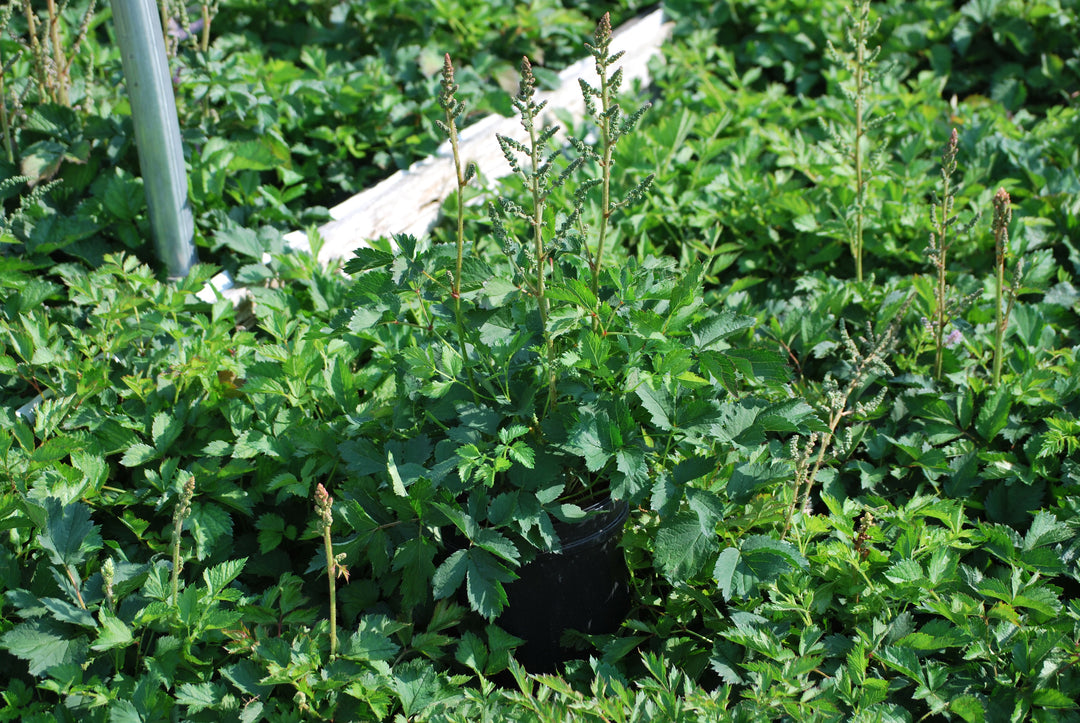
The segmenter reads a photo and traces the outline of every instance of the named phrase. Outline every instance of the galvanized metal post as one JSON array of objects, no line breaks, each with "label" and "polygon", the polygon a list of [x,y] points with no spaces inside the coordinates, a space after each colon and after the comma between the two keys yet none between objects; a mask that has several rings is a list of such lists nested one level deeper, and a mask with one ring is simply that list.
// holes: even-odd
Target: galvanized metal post
[{"label": "galvanized metal post", "polygon": [[112,0],[111,4],[128,95],[131,105],[137,147],[157,253],[172,279],[185,277],[198,259],[193,241],[194,223],[187,191],[187,180],[175,101],[160,16],[154,0]]}]

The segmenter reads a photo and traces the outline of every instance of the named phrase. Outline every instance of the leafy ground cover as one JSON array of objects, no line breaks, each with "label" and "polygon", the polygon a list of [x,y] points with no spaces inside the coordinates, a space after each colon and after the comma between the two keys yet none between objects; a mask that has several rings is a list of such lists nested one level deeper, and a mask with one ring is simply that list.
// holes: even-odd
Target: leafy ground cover
[{"label": "leafy ground cover", "polygon": [[[370,340],[339,323],[354,291],[346,278],[280,246],[280,227],[318,219],[313,209],[434,148],[441,53],[454,52],[464,97],[477,112],[509,107],[494,77],[525,52],[557,64],[576,56],[593,23],[554,4],[467,14],[446,2],[436,14],[409,3],[220,4],[206,49],[177,48],[178,89],[190,146],[193,199],[210,264],[170,287],[147,266],[145,209],[127,202],[139,184],[121,98],[111,89],[105,13],[91,14],[66,107],[59,95],[37,105],[26,54],[4,78],[12,119],[8,165],[32,179],[3,181],[4,299],[0,317],[0,521],[0,670],[5,671],[2,717],[14,720],[302,719],[503,720],[1076,720],[1079,679],[1080,370],[1077,365],[1080,180],[1077,8],[1068,2],[887,2],[852,11],[822,0],[760,2],[669,3],[676,38],[653,66],[652,108],[616,152],[617,183],[656,174],[648,196],[612,223],[615,252],[644,265],[658,253],[702,268],[707,282],[688,308],[744,318],[723,342],[758,363],[706,380],[724,401],[680,431],[623,534],[636,602],[619,634],[577,640],[583,656],[555,675],[528,675],[512,657],[516,641],[452,594],[436,600],[436,571],[449,554],[422,482],[430,450],[403,437],[394,376],[370,358]],[[254,295],[250,309],[194,296],[222,263],[240,268]],[[662,428],[684,418],[677,397],[650,396],[642,423]],[[372,31],[387,17],[402,27],[396,39]],[[64,26],[78,30],[84,7],[72,4]],[[40,393],[32,420],[14,411]],[[478,211],[469,228],[483,238],[488,222]],[[452,239],[452,222],[432,235]]]}]

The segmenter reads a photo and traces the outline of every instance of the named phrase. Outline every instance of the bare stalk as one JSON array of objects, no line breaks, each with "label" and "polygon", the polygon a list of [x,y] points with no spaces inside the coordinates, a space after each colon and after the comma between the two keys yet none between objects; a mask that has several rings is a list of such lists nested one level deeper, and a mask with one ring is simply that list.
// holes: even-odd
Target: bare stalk
[{"label": "bare stalk", "polygon": [[191,505],[195,488],[195,476],[189,473],[174,512],[173,522],[172,551],[171,604],[175,607],[178,599],[179,577],[182,566],[181,553],[181,537],[184,522],[191,512]]},{"label": "bare stalk", "polygon": [[[333,520],[333,514],[332,510],[333,500],[323,485],[319,483],[315,491],[316,503],[316,510],[320,520],[327,569],[329,596],[330,660],[336,659],[337,639],[336,582],[336,578],[339,571],[339,563],[333,552],[331,536],[331,528]],[[343,566],[340,571],[344,574]]]}]

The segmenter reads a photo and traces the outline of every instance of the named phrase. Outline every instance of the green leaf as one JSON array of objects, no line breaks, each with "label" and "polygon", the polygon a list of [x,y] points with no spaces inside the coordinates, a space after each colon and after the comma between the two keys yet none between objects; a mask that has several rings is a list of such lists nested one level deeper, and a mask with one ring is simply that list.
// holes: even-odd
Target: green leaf
[{"label": "green leaf", "polygon": [[1039,511],[1035,515],[1023,540],[1023,550],[1027,551],[1071,539],[1073,534],[1068,525],[1059,521],[1053,513],[1045,511]]},{"label": "green leaf", "polygon": [[759,462],[745,462],[736,466],[733,470],[726,486],[727,494],[735,504],[743,504],[749,501],[753,496],[773,483],[791,478],[791,464],[781,460],[774,460],[767,463]]},{"label": "green leaf", "polygon": [[34,463],[43,465],[52,464],[60,461],[82,448],[84,444],[77,440],[66,436],[57,436],[48,439],[32,452],[31,459]]},{"label": "green leaf", "polygon": [[1078,707],[1078,703],[1069,695],[1057,689],[1051,688],[1038,688],[1032,692],[1032,705],[1042,708],[1059,709],[1074,709]]},{"label": "green leaf", "polygon": [[45,502],[47,521],[46,529],[38,535],[37,542],[49,555],[51,561],[54,565],[76,567],[84,561],[88,554],[102,548],[102,541],[96,525],[92,524],[89,506],[79,501],[64,506],[58,498],[49,497]]},{"label": "green leaf", "polygon": [[154,459],[159,456],[157,450],[150,446],[144,443],[135,443],[128,447],[125,453],[121,459],[120,464],[126,467],[134,467],[142,465]]},{"label": "green leaf", "polygon": [[89,611],[63,600],[52,597],[40,598],[41,604],[49,611],[56,620],[81,626],[93,628],[97,627],[97,623]]},{"label": "green leaf", "polygon": [[356,631],[342,646],[341,655],[348,659],[360,661],[390,661],[400,652],[400,646],[391,639],[390,635],[400,630],[403,626],[381,615],[365,615],[361,620]]},{"label": "green leaf", "polygon": [[211,596],[216,597],[240,574],[247,561],[247,557],[238,559],[231,559],[203,571],[203,578],[206,583]]},{"label": "green leaf", "polygon": [[488,652],[486,647],[480,637],[469,630],[460,638],[455,653],[455,660],[478,673],[483,673],[487,662]]},{"label": "green leaf", "polygon": [[98,613],[100,624],[98,636],[95,643],[90,646],[93,650],[104,651],[129,645],[134,641],[131,629],[122,621],[102,607]]},{"label": "green leaf", "polygon": [[448,597],[456,591],[464,580],[468,570],[467,550],[457,550],[447,557],[436,570],[432,580],[434,599],[442,599]]},{"label": "green leaf", "polygon": [[366,246],[362,246],[353,251],[354,255],[345,264],[344,269],[347,274],[357,274],[371,269],[380,268],[390,265],[394,259],[393,254]]},{"label": "green leaf", "polygon": [[28,673],[35,676],[45,674],[52,666],[69,664],[80,665],[86,660],[87,640],[82,636],[72,636],[69,629],[46,619],[40,619],[21,623],[0,637],[0,645],[13,655],[29,663]]},{"label": "green leaf", "polygon": [[495,530],[483,528],[478,531],[473,541],[475,545],[512,564],[517,565],[519,557],[519,553],[515,545],[507,538]]},{"label": "green leaf", "polygon": [[163,412],[159,412],[154,416],[152,424],[152,439],[154,446],[159,454],[165,454],[174,441],[178,438],[183,430],[183,420],[177,417],[171,416]]},{"label": "green leaf", "polygon": [[261,553],[266,554],[279,546],[283,538],[285,527],[284,518],[274,513],[265,513],[259,517],[255,524],[258,531],[257,539]]},{"label": "green leaf", "polygon": [[707,320],[695,326],[692,330],[692,334],[695,345],[703,350],[711,350],[726,347],[720,343],[736,332],[752,327],[755,323],[755,318],[747,316],[739,315],[729,309],[722,309],[717,313],[710,314]]},{"label": "green leaf", "polygon": [[109,709],[109,723],[147,723],[139,711],[134,702],[124,699],[119,699],[111,702]]},{"label": "green leaf", "polygon": [[710,555],[716,551],[718,544],[716,533],[707,535],[703,533],[698,515],[690,512],[680,512],[667,521],[662,523],[655,538],[655,564],[662,574],[672,582],[685,582],[699,573]]},{"label": "green leaf", "polygon": [[489,620],[497,616],[505,606],[507,600],[505,590],[502,583],[509,582],[516,577],[502,566],[497,559],[484,549],[469,549],[466,587],[468,598],[473,609]]},{"label": "green leaf", "polygon": [[909,558],[901,560],[894,564],[884,572],[884,577],[895,584],[899,585],[910,584],[915,584],[925,579],[925,574],[920,564],[914,560]]},{"label": "green leaf", "polygon": [[993,440],[1006,426],[1012,403],[1012,395],[1009,388],[1004,386],[997,389],[984,403],[977,416],[975,426],[979,435],[988,442]]},{"label": "green leaf", "polygon": [[744,539],[740,545],[742,561],[758,581],[771,582],[781,575],[797,568],[806,568],[809,564],[792,543],[775,539],[764,535],[754,535]]},{"label": "green leaf", "polygon": [[953,699],[949,704],[949,711],[962,718],[967,723],[983,723],[985,720],[985,710],[978,698],[973,695],[965,695]]},{"label": "green leaf", "polygon": [[901,673],[916,682],[921,683],[922,679],[919,660],[915,651],[909,648],[894,646],[885,646],[877,651],[875,657],[889,667]]},{"label": "green leaf", "polygon": [[435,545],[421,537],[414,537],[399,546],[395,552],[392,565],[393,569],[402,572],[401,595],[403,608],[412,609],[428,600],[429,583],[435,571],[433,561],[436,551]]},{"label": "green leaf", "polygon": [[460,697],[460,692],[436,672],[429,662],[417,659],[395,667],[391,684],[400,699],[404,718],[411,719],[436,703],[449,701]]},{"label": "green leaf", "polygon": [[645,408],[650,414],[653,423],[659,428],[666,431],[673,428],[671,418],[675,412],[673,401],[667,391],[658,391],[651,388],[647,382],[638,386],[636,393]]},{"label": "green leaf", "polygon": [[177,687],[175,695],[177,703],[187,706],[189,715],[207,709],[212,709],[220,705],[224,692],[222,686],[213,684],[209,682],[199,683],[200,684],[184,683]]},{"label": "green leaf", "polygon": [[714,567],[713,576],[725,601],[731,599],[734,587],[733,583],[735,572],[741,556],[739,550],[733,547],[729,547],[721,551]]},{"label": "green leaf", "polygon": [[717,525],[722,521],[725,515],[724,505],[718,496],[711,492],[689,486],[686,490],[687,499],[690,508],[697,516],[699,521],[702,534],[707,536],[715,534]]}]

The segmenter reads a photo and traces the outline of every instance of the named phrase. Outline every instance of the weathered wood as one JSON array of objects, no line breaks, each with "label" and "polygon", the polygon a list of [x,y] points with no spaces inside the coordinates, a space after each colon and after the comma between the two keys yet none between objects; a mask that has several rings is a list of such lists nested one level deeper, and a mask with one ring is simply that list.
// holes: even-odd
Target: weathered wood
[{"label": "weathered wood", "polygon": [[[354,250],[372,240],[397,233],[424,234],[435,224],[442,204],[455,188],[454,171],[448,143],[444,143],[436,154],[394,174],[374,187],[349,199],[330,210],[331,220],[318,230],[325,243],[318,257],[323,264],[350,256]],[[627,22],[612,34],[612,52],[625,51],[617,66],[622,68],[625,85],[637,80],[648,83],[647,63],[671,32],[671,23],[665,22],[662,9]],[[496,133],[522,141],[526,139],[518,119],[492,115],[461,130],[459,145],[464,162],[475,162],[484,178],[494,180],[511,172],[495,138]],[[564,110],[576,119],[584,118],[585,108],[578,79],[598,85],[595,62],[590,55],[561,71],[559,89],[538,95],[538,100],[547,100],[546,114]],[[287,244],[295,250],[310,250],[306,234],[297,230],[285,236]]]}]

